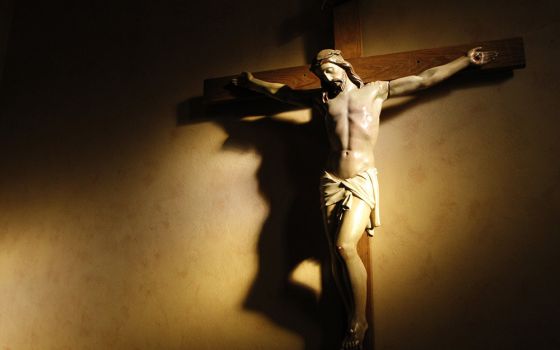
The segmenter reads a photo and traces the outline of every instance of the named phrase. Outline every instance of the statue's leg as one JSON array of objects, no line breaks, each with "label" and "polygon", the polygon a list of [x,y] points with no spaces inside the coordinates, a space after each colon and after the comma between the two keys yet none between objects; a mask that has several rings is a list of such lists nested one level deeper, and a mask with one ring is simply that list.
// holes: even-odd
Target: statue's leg
[{"label": "statue's leg", "polygon": [[367,273],[364,265],[357,251],[357,245],[359,240],[364,233],[370,218],[371,209],[367,204],[358,198],[354,197],[351,208],[344,213],[336,242],[336,249],[345,266],[349,283],[351,287],[353,310],[349,316],[350,322],[347,336],[343,344],[342,349],[361,349],[363,339],[368,328],[366,317],[367,287]]},{"label": "statue's leg", "polygon": [[331,261],[331,268],[332,276],[340,295],[349,318],[352,313],[353,315],[354,309],[352,299],[352,291],[348,279],[346,269],[342,260],[336,249],[335,243],[338,237],[341,224],[339,218],[341,214],[341,205],[333,204],[323,208],[325,231],[327,238]]}]

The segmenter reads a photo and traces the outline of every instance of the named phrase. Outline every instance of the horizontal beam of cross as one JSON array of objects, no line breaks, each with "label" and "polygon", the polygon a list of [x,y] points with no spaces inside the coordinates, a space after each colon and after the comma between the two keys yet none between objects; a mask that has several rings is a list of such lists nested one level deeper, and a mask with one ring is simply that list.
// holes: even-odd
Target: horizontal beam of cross
[{"label": "horizontal beam of cross", "polygon": [[[517,69],[525,67],[525,60],[523,42],[522,38],[511,38],[502,40],[487,41],[447,47],[428,49],[366,57],[360,57],[348,59],[359,76],[366,82],[381,80],[390,80],[405,76],[417,74],[429,68],[447,63],[463,55],[473,47],[482,46],[483,50],[491,50],[499,52],[496,60],[481,67],[477,67],[470,70],[492,71]],[[259,79],[286,84],[294,89],[312,90],[320,88],[320,81],[309,71],[308,66],[300,66],[252,73]],[[236,99],[256,98],[257,94],[249,91],[233,88],[229,82],[236,76],[218,78],[206,79],[204,83],[204,98],[206,103],[218,103],[232,101]]]}]

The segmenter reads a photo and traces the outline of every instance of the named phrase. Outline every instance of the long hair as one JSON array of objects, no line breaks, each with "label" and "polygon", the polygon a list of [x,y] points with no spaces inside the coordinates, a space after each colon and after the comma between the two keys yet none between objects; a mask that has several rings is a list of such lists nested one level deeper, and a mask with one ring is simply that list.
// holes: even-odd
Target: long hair
[{"label": "long hair", "polygon": [[322,78],[322,73],[320,70],[320,66],[325,63],[329,62],[334,64],[344,69],[350,81],[351,81],[359,88],[364,87],[364,82],[355,72],[352,65],[342,57],[340,50],[324,49],[319,52],[316,57],[313,61],[310,67],[310,71],[314,73],[321,81],[321,85],[323,92],[323,100],[328,97],[329,93],[332,93],[331,88]]}]

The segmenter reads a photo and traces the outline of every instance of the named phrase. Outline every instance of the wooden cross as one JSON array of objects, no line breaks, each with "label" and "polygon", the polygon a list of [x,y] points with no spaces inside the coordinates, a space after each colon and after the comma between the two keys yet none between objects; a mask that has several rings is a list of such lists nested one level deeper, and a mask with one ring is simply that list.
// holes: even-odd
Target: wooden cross
[{"label": "wooden cross", "polygon": [[[469,49],[480,46],[486,51],[498,51],[498,56],[496,60],[480,67],[465,69],[466,72],[482,72],[510,70],[524,68],[525,64],[523,42],[521,38],[512,38],[503,40],[487,41],[454,46],[397,53],[366,57],[362,57],[362,41],[359,15],[358,0],[336,1],[334,8],[334,48],[342,51],[343,56],[351,63],[359,76],[366,82],[381,80],[392,80],[400,77],[417,74],[429,68],[447,63],[465,54]],[[294,89],[316,91],[320,90],[320,80],[310,71],[308,65],[253,73],[255,77],[267,81],[282,83],[287,85]],[[246,90],[233,92],[229,87],[233,76],[208,79],[204,81],[204,99],[206,103],[214,104],[246,99],[266,99],[263,95]],[[372,321],[373,311],[371,297],[373,292],[370,265],[370,247],[368,237],[364,234],[358,245],[358,250],[366,268],[368,276],[368,299],[367,308],[368,322],[371,328],[364,341],[364,349],[373,349],[373,344],[372,330],[374,325]]]},{"label": "wooden cross", "polygon": [[[400,77],[417,74],[429,68],[447,63],[463,55],[473,47],[482,46],[483,50],[498,51],[498,56],[496,60],[480,67],[467,68],[464,72],[483,72],[518,69],[525,67],[525,59],[522,39],[518,38],[470,43],[461,45],[388,54],[375,56],[361,57],[362,51],[362,44],[359,17],[356,0],[342,3],[334,8],[334,24],[335,48],[341,50],[344,58],[350,62],[359,76],[366,82],[381,80],[392,80]],[[319,90],[321,81],[309,70],[309,66],[302,66],[271,70],[253,73],[255,77],[267,81],[282,83],[299,90]],[[265,98],[261,95],[250,91],[232,91],[228,87],[234,75],[220,78],[205,79],[204,84],[204,99],[206,103],[219,103],[248,98]]]}]

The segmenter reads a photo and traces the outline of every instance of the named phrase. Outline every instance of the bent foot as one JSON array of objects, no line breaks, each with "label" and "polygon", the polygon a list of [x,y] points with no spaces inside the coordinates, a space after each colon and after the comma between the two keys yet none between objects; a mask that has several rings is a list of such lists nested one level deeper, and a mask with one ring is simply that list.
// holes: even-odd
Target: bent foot
[{"label": "bent foot", "polygon": [[354,323],[350,328],[347,333],[342,343],[341,350],[363,350],[363,340],[368,327],[367,323]]}]

